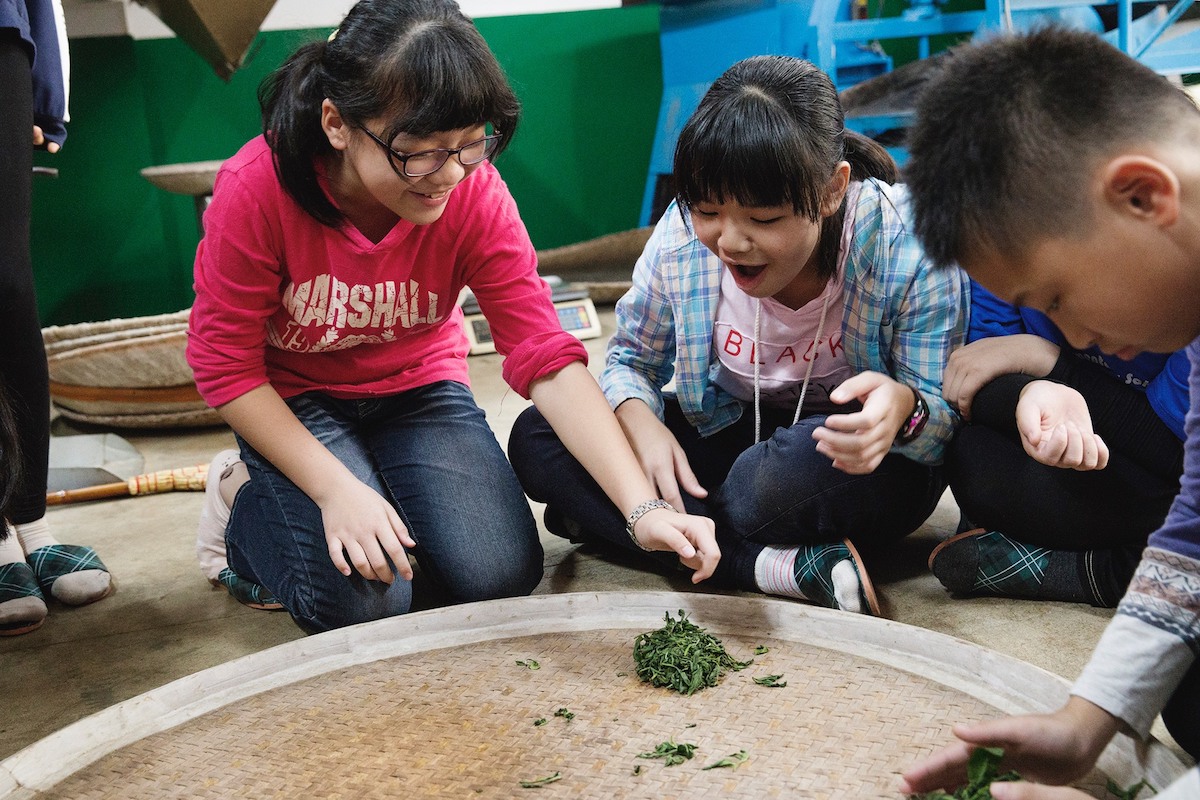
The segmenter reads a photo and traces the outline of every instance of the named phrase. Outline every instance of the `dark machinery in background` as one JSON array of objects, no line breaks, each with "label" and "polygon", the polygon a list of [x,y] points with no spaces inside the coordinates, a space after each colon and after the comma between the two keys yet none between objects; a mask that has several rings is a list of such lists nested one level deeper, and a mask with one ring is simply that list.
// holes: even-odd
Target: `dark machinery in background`
[{"label": "dark machinery in background", "polygon": [[[912,0],[899,16],[884,17],[865,0],[663,0],[660,10],[663,94],[639,224],[653,225],[675,194],[671,177],[674,146],[680,130],[713,80],[737,60],[757,54],[786,54],[806,58],[828,72],[841,92],[849,127],[881,140],[901,164],[905,159],[901,133],[911,118],[915,96],[930,73],[938,68],[938,56],[931,56],[929,38],[948,34],[970,37],[1053,22],[1096,32],[1127,53],[1164,75],[1200,73],[1200,22],[1179,22],[1195,0],[1173,0],[1159,4],[1140,3],[1124,0],[985,0],[981,10],[943,12],[943,0]],[[897,69],[880,44],[882,40],[916,40],[917,60]]]}]

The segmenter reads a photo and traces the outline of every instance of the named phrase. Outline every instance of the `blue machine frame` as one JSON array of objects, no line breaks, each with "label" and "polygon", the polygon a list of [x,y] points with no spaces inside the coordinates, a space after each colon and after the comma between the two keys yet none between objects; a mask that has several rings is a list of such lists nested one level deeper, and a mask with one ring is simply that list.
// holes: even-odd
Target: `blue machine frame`
[{"label": "blue machine frame", "polygon": [[[712,81],[737,60],[759,54],[786,54],[806,58],[826,71],[840,90],[891,71],[893,63],[877,44],[880,39],[917,39],[919,58],[930,56],[929,37],[947,34],[985,35],[990,31],[1025,28],[1050,18],[1062,23],[1103,32],[1093,6],[1116,5],[1117,27],[1103,35],[1119,48],[1164,75],[1200,72],[1200,29],[1164,38],[1195,0],[1164,2],[1153,12],[1133,20],[1133,0],[983,0],[983,10],[942,13],[939,0],[912,0],[901,16],[867,19],[867,0],[663,0],[660,11],[663,93],[644,196],[640,225],[650,225],[669,197],[674,147],[678,134]],[[908,126],[910,113],[848,116],[846,125],[869,135]],[[902,163],[904,151],[891,147],[892,154]]]}]

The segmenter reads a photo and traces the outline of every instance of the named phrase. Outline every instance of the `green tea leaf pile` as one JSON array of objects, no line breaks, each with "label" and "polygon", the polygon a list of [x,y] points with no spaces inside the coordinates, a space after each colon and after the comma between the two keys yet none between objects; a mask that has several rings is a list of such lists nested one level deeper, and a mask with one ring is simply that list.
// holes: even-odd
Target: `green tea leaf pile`
[{"label": "green tea leaf pile", "polygon": [[735,660],[727,653],[719,639],[687,620],[685,611],[679,610],[679,619],[672,619],[670,612],[665,613],[666,624],[663,628],[638,635],[634,642],[633,656],[638,678],[657,687],[668,687],[684,695],[690,695],[702,688],[715,686],[725,672],[741,670],[750,665],[754,659],[743,662]]}]

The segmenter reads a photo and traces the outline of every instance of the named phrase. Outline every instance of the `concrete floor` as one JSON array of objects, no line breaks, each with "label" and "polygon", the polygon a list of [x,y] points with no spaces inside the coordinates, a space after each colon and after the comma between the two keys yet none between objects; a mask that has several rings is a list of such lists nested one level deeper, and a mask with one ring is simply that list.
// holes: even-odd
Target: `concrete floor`
[{"label": "concrete floor", "polygon": [[[118,591],[98,604],[74,609],[53,602],[46,625],[30,635],[0,639],[0,760],[81,717],[186,675],[303,636],[286,614],[249,610],[206,582],[196,564],[193,547],[201,493],[178,492],[54,507],[49,513],[52,530],[61,542],[94,545],[114,576]],[[1112,612],[1079,605],[990,599],[951,600],[924,565],[931,548],[954,531],[958,513],[948,493],[929,521],[899,546],[891,563],[871,565],[872,576],[889,603],[893,619],[945,633],[1012,655],[1071,680],[1082,668]],[[684,579],[644,572],[543,532],[547,572],[536,593],[617,590],[697,590]],[[144,455],[147,471],[204,463],[234,441],[228,428],[175,431],[119,432]],[[526,402],[501,382],[499,356],[485,355],[471,358],[473,387],[502,444]],[[602,364],[604,343],[614,327],[611,308],[601,309],[604,335],[588,342],[594,372]],[[55,424],[55,435],[97,432],[68,426],[60,417]]]}]

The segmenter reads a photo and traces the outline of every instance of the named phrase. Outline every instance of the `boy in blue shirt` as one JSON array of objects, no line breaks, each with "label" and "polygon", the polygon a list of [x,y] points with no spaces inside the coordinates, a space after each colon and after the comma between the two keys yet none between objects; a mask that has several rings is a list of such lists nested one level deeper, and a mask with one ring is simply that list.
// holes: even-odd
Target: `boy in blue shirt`
[{"label": "boy in blue shirt", "polygon": [[[1128,586],[1149,535],[1161,525],[1178,490],[1183,458],[1184,418],[1188,404],[1188,360],[1184,349],[1171,354],[1141,353],[1126,361],[1094,347],[1074,349],[1046,315],[1034,309],[1012,307],[973,281],[968,344],[952,353],[945,372],[944,395],[969,420],[947,451],[947,477],[962,514],[960,533],[936,547],[929,559],[931,571],[954,595],[982,595],[1086,603],[1099,607],[1115,607]],[[1092,432],[1088,447],[1072,452],[1048,440],[1033,446],[1040,416],[1032,412],[1049,402],[1072,404],[1079,430]]]},{"label": "boy in blue shirt", "polygon": [[[1007,765],[1032,780],[1062,785],[1085,775],[1118,730],[1144,737],[1159,710],[1174,739],[1195,758],[1200,749],[1200,503],[1200,110],[1182,90],[1092,34],[1051,28],[1020,36],[1002,36],[958,51],[923,92],[909,142],[912,159],[906,176],[914,196],[916,227],[928,255],[941,265],[956,262],[1006,303],[1042,310],[1075,348],[1092,347],[1127,360],[1138,352],[1168,352],[1185,347],[1192,365],[1182,485],[1164,523],[1151,537],[1126,595],[1062,710],[955,727],[959,741],[907,770],[902,778],[907,792],[963,783],[969,750],[978,745],[1003,746]],[[1034,439],[1060,440],[1064,451],[1084,452],[1086,435],[1067,410],[1039,407]],[[997,800],[1086,798],[1075,790],[1044,787],[1022,781],[991,786]],[[1171,800],[1200,797],[1200,771],[1194,768],[1157,796]]]}]

